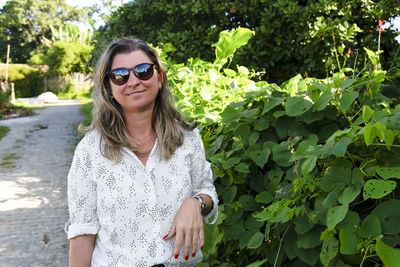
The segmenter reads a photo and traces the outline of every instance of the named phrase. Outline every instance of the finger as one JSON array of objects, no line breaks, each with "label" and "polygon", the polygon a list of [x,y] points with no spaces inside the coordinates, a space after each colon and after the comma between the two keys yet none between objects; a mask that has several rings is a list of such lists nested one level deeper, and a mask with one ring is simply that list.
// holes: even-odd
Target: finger
[{"label": "finger", "polygon": [[178,228],[179,229],[175,229],[176,233],[175,243],[174,250],[174,258],[177,259],[179,255],[180,250],[182,243],[184,235],[182,229]]},{"label": "finger", "polygon": [[186,261],[188,260],[191,246],[193,241],[193,231],[192,229],[185,231],[185,236],[184,253],[184,257]]},{"label": "finger", "polygon": [[192,248],[192,252],[191,256],[194,257],[195,257],[196,254],[199,241],[199,231],[194,231],[193,233]]},{"label": "finger", "polygon": [[163,237],[164,240],[168,240],[174,237],[176,233],[176,228],[174,224],[170,229],[167,235]]},{"label": "finger", "polygon": [[203,250],[204,244],[204,228],[202,228],[204,227],[200,228],[199,232],[200,246],[200,250]]}]

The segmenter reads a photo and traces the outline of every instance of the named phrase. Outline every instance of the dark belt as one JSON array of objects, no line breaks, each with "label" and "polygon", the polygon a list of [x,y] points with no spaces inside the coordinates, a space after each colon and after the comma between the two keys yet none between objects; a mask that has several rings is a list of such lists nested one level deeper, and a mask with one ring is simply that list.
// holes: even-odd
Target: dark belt
[{"label": "dark belt", "polygon": [[157,264],[155,265],[151,266],[153,267],[165,267],[165,265],[163,264]]}]

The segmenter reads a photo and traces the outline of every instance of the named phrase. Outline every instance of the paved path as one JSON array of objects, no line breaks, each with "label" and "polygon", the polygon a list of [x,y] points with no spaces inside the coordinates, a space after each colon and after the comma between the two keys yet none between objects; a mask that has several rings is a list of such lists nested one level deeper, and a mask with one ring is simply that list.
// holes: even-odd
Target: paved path
[{"label": "paved path", "polygon": [[10,126],[10,132],[0,142],[0,267],[35,266],[68,266],[68,241],[64,232],[64,224],[68,217],[67,204],[67,175],[72,158],[74,148],[78,139],[76,129],[78,123],[83,119],[79,112],[80,106],[75,102],[65,102],[60,105],[53,105],[36,111],[38,115],[22,118],[0,121],[0,125]]}]

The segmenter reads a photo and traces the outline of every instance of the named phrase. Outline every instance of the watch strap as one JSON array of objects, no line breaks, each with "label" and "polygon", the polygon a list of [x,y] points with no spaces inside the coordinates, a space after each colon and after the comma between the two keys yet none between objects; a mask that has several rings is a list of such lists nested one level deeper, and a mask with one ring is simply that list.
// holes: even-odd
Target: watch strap
[{"label": "watch strap", "polygon": [[206,209],[206,204],[204,200],[201,196],[195,195],[197,196],[192,197],[198,200],[200,202],[201,206],[201,213],[204,217],[205,207]]}]

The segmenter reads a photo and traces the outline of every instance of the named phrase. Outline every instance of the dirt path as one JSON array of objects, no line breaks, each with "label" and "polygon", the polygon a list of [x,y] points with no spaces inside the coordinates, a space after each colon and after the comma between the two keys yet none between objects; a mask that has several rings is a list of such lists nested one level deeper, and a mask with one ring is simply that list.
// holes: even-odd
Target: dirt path
[{"label": "dirt path", "polygon": [[0,121],[0,125],[10,126],[10,133],[0,141],[0,267],[33,266],[68,266],[68,241],[64,232],[64,224],[68,217],[66,188],[67,184],[67,175],[77,140],[76,126],[83,119],[79,112],[80,106],[75,102],[64,103],[60,105],[53,105],[36,111],[38,115],[22,118]]}]

